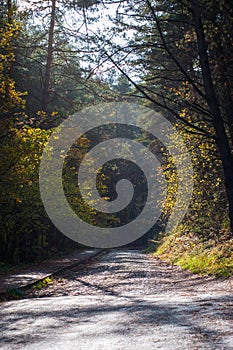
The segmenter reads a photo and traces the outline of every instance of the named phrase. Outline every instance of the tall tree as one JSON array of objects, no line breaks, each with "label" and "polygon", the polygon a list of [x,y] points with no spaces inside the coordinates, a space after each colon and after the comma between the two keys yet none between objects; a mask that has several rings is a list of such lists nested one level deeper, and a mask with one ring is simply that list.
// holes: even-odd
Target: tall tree
[{"label": "tall tree", "polygon": [[51,84],[51,73],[53,58],[53,49],[54,33],[55,25],[56,5],[56,0],[52,0],[51,5],[50,23],[49,28],[48,40],[47,57],[45,72],[44,81],[43,91],[42,100],[42,110],[46,112],[48,112],[48,108],[50,96]]},{"label": "tall tree", "polygon": [[[232,236],[233,234],[233,156],[231,152],[231,148],[230,141],[227,135],[227,131],[224,122],[223,114],[220,108],[220,102],[215,88],[213,82],[213,75],[211,71],[208,54],[206,36],[204,30],[202,18],[201,16],[200,1],[196,0],[191,0],[191,8],[195,29],[197,36],[197,43],[200,63],[201,67],[206,100],[211,113],[216,137],[216,143],[218,147],[223,166],[225,178],[225,184],[229,205],[229,215],[231,224]],[[226,115],[229,117],[229,106],[228,104],[224,106]],[[230,130],[232,127],[231,120],[228,120],[230,124]]]},{"label": "tall tree", "polygon": [[[138,97],[143,97],[158,109],[165,111],[167,116],[179,121],[191,132],[214,141],[218,149],[224,172],[224,178],[229,207],[229,214],[231,230],[233,235],[233,170],[232,147],[232,89],[231,83],[232,73],[232,61],[229,52],[232,41],[231,33],[232,25],[232,7],[229,6],[229,2],[223,0],[218,2],[197,0],[189,1],[176,1],[168,0],[164,1],[144,0],[135,3],[129,0],[120,3],[114,23],[115,27],[100,49],[101,55],[109,60],[131,83],[140,93]],[[115,35],[126,37],[124,43],[114,40],[113,33],[115,29]],[[131,34],[127,39],[126,30]]]}]

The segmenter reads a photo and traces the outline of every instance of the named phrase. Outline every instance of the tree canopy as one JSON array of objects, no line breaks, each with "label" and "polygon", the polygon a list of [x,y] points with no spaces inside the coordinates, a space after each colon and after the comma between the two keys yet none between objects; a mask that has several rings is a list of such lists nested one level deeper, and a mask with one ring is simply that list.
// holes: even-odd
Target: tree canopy
[{"label": "tree canopy", "polygon": [[[50,0],[45,2],[40,0],[20,1],[7,0],[1,1],[0,34],[0,84],[1,164],[0,168],[1,188],[1,260],[11,262],[39,259],[63,248],[64,244],[69,248],[74,246],[60,234],[49,220],[41,202],[38,179],[41,154],[54,128],[70,115],[86,107],[112,101],[132,101],[160,112],[175,126],[184,139],[192,158],[194,170],[194,187],[193,196],[186,217],[175,233],[184,237],[188,232],[203,240],[214,239],[216,243],[224,236],[229,243],[233,234],[233,150],[232,77],[233,71],[232,52],[233,12],[230,0],[213,1],[195,0],[188,1],[116,0],[111,2],[103,0]],[[160,221],[152,230],[152,235],[158,236],[158,231],[162,232],[175,204],[177,188],[177,174],[174,164],[160,144],[154,144],[146,134],[136,136],[159,150],[168,185],[168,193]],[[76,167],[71,171],[65,169],[66,191],[72,195],[75,191]],[[74,147],[71,159],[67,166],[82,158],[82,151]],[[105,188],[109,186],[109,176],[113,175],[111,170],[105,176],[103,196],[109,199],[111,193]],[[86,150],[98,141],[97,129],[90,140],[84,142]],[[126,175],[133,173],[123,162],[116,165],[123,168]],[[88,214],[83,203],[82,216],[94,215],[94,222],[98,219],[93,212]],[[76,196],[70,200],[75,206]],[[101,225],[107,224],[102,218]]]}]

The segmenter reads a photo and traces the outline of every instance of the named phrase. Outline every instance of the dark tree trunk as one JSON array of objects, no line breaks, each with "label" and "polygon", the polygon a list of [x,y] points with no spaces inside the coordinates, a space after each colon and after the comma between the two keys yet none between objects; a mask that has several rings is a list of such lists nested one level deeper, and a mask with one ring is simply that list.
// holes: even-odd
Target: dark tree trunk
[{"label": "dark tree trunk", "polygon": [[224,113],[227,124],[228,124],[231,142],[231,146],[233,147],[233,99],[230,78],[227,71],[228,67],[226,66],[230,64],[229,59],[226,63],[224,52],[221,43],[221,38],[217,37],[216,37],[215,41],[217,44],[215,55],[218,66],[219,73],[220,77],[220,86],[221,92],[220,90],[221,103],[224,109]]},{"label": "dark tree trunk", "polygon": [[53,42],[54,34],[55,22],[56,4],[56,0],[52,0],[52,6],[50,23],[49,30],[48,46],[47,59],[45,72],[44,83],[42,101],[42,109],[44,112],[48,112],[48,107],[50,99],[51,87],[51,71],[53,59]]},{"label": "dark tree trunk", "polygon": [[223,167],[225,180],[225,184],[226,192],[229,204],[229,214],[231,230],[231,237],[233,234],[233,158],[231,154],[231,151],[224,124],[223,118],[220,110],[215,89],[213,84],[209,62],[205,37],[202,20],[201,18],[199,0],[192,0],[191,2],[193,19],[197,36],[197,42],[198,46],[199,58],[202,70],[203,81],[207,102],[213,117],[213,124],[216,136],[216,141],[219,151]]},{"label": "dark tree trunk", "polygon": [[231,145],[233,148],[233,99],[231,89],[231,85],[229,79],[227,75],[227,70],[226,65],[224,61],[224,57],[223,53],[221,56],[222,50],[220,46],[218,48],[218,54],[217,59],[220,71],[221,78],[222,94],[222,102],[225,108],[225,110],[224,110],[229,129],[231,141]]}]

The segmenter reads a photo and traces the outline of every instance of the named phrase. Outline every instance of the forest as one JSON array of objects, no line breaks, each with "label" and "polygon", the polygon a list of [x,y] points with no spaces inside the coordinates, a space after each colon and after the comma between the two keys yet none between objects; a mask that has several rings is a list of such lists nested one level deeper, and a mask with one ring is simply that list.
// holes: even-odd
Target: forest
[{"label": "forest", "polygon": [[[177,184],[177,170],[165,149],[162,153],[162,166],[167,182],[167,195],[160,218],[143,241],[149,243],[148,249],[163,259],[199,273],[229,276],[233,274],[233,83],[233,48],[232,44],[233,22],[233,8],[230,0],[63,0],[1,0],[0,5],[0,145],[1,149],[0,168],[0,260],[1,268],[7,265],[39,261],[81,246],[64,236],[52,223],[42,204],[39,186],[39,170],[42,153],[53,131],[70,116],[88,107],[98,106],[107,102],[131,101],[162,114],[178,131],[185,143],[192,161],[193,171],[193,186],[192,197],[185,216],[176,228],[167,234],[166,225],[176,204]],[[107,225],[109,220],[117,222],[128,215],[127,220],[139,210],[140,204],[130,207],[131,212],[108,218],[87,210],[78,194],[71,202],[78,201],[84,219],[94,224]],[[92,136],[93,140],[83,137],[84,148],[80,152],[74,149],[65,171],[67,193],[73,196],[76,171],[66,171],[77,159],[81,159],[83,152],[97,142],[99,129]],[[141,173],[125,164],[117,163],[116,168],[120,168],[133,181],[140,179]],[[103,197],[112,197],[108,190],[108,178],[115,175],[110,171],[105,175]],[[146,139],[148,135],[142,134],[135,137]],[[108,130],[102,134],[104,140],[108,135]]]}]

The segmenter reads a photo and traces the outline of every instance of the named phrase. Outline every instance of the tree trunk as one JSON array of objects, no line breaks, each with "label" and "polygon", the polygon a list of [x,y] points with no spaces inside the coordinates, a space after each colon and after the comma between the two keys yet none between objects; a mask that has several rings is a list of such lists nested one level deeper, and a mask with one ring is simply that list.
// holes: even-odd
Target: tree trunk
[{"label": "tree trunk", "polygon": [[191,0],[192,13],[197,37],[198,50],[200,63],[202,71],[203,82],[207,101],[209,107],[213,118],[213,124],[216,136],[216,143],[218,147],[223,167],[225,180],[225,185],[229,206],[229,213],[231,232],[231,236],[233,236],[233,159],[225,128],[223,118],[219,106],[215,90],[212,79],[208,56],[204,30],[200,12],[199,0]]},{"label": "tree trunk", "polygon": [[53,42],[54,34],[55,22],[56,4],[56,0],[52,0],[52,6],[50,24],[49,30],[48,47],[47,58],[45,74],[43,91],[42,102],[42,109],[44,112],[48,112],[48,107],[50,99],[51,87],[51,71],[53,59]]},{"label": "tree trunk", "polygon": [[8,0],[7,3],[8,12],[7,13],[8,19],[8,23],[12,23],[12,15],[13,13],[12,0]]},{"label": "tree trunk", "polygon": [[231,85],[229,79],[227,75],[227,69],[226,65],[224,61],[224,56],[222,48],[220,44],[220,42],[218,46],[217,56],[217,60],[220,72],[221,79],[222,93],[222,98],[223,104],[225,108],[225,113],[229,129],[231,141],[231,145],[233,148],[233,99],[231,89]]}]

